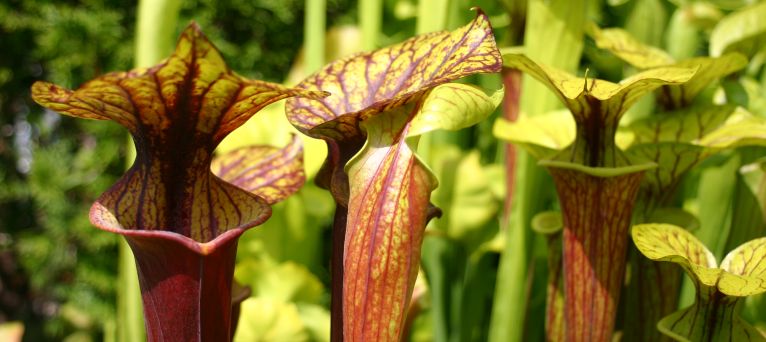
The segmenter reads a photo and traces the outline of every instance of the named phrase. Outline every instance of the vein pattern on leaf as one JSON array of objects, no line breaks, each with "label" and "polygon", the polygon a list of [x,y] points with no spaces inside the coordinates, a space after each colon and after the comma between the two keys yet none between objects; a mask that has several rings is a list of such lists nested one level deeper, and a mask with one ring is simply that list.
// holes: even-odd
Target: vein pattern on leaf
[{"label": "vein pattern on leaf", "polygon": [[267,104],[292,96],[323,97],[325,93],[286,88],[281,85],[246,79],[229,70],[219,53],[194,23],[182,32],[175,51],[169,58],[152,68],[110,73],[93,80],[73,91],[48,83],[38,82],[33,85],[32,94],[35,101],[48,108],[69,115],[83,118],[112,120],[127,128],[134,139],[137,155],[135,163],[115,185],[101,196],[91,211],[91,222],[105,230],[164,230],[173,231],[201,242],[209,241],[229,229],[251,227],[262,222],[271,214],[265,201],[217,178],[210,171],[213,150],[222,139]]}]

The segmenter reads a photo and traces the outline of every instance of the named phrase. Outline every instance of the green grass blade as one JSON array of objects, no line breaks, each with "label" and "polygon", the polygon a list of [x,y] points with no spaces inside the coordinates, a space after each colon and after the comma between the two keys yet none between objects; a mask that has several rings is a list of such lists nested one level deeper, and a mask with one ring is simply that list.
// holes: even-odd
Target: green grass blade
[{"label": "green grass blade", "polygon": [[306,0],[306,14],[304,28],[304,53],[306,64],[306,73],[310,74],[318,70],[324,64],[325,48],[326,14],[326,0]]}]

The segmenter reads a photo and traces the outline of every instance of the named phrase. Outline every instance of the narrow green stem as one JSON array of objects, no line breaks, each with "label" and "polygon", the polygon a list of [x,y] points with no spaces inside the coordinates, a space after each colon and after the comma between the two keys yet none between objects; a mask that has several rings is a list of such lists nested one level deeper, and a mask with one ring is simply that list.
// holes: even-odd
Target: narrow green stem
[{"label": "narrow green stem", "polygon": [[416,33],[419,34],[436,31],[444,30],[446,27],[449,11],[449,0],[420,0],[418,3],[418,13],[416,27]]},{"label": "narrow green stem", "polygon": [[382,13],[382,0],[360,0],[359,5],[359,18],[362,35],[362,46],[363,50],[367,51],[375,49],[378,44],[377,38],[381,31]]},{"label": "narrow green stem", "polygon": [[[501,255],[489,335],[489,341],[524,341],[525,325],[521,323],[526,321],[528,293],[526,283],[529,276],[529,263],[533,246],[532,241],[533,237],[528,228],[533,214],[542,210],[544,197],[540,195],[540,188],[544,186],[544,172],[533,158],[523,151],[519,151],[517,158],[516,179],[524,181],[517,183],[513,196],[517,200],[511,213],[506,231],[506,245]],[[532,183],[540,187],[531,186]]]},{"label": "narrow green stem", "polygon": [[310,74],[316,71],[324,65],[326,20],[326,0],[306,0],[305,4],[306,14],[304,28],[304,42],[305,48],[304,53],[305,59],[306,73]]},{"label": "narrow green stem", "polygon": [[136,29],[135,67],[147,67],[155,64],[170,54],[175,44],[176,30],[180,5],[180,0],[144,0],[139,2]]},{"label": "narrow green stem", "polygon": [[120,238],[119,247],[119,280],[117,304],[117,319],[120,324],[116,324],[117,340],[121,342],[137,342],[146,340],[142,304],[142,298],[140,292],[135,262],[132,252],[124,239]]},{"label": "narrow green stem", "polygon": [[332,234],[331,273],[331,342],[340,342],[344,341],[343,330],[343,289],[344,247],[348,210],[347,208],[341,205],[337,205],[333,223]]}]

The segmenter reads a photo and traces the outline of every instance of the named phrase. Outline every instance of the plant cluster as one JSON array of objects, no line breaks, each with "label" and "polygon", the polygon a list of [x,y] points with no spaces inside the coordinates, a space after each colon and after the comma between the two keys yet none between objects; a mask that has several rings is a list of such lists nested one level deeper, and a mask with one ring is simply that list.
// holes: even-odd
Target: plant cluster
[{"label": "plant cluster", "polygon": [[[31,88],[32,99],[49,110],[78,118],[113,121],[129,131],[137,155],[129,169],[91,205],[89,220],[96,228],[124,236],[136,260],[148,340],[251,340],[256,339],[358,341],[435,340],[660,341],[766,340],[763,294],[766,290],[766,172],[766,113],[763,104],[766,27],[757,20],[766,13],[766,3],[744,6],[700,2],[663,5],[658,0],[600,5],[601,14],[627,10],[622,29],[604,19],[588,20],[586,1],[557,2],[504,1],[489,8],[509,20],[494,29],[487,14],[477,7],[475,19],[454,29],[429,32],[427,21],[418,21],[419,36],[335,59],[306,77],[294,72],[290,86],[243,77],[228,66],[222,53],[194,22],[183,30],[172,54],[154,66],[103,74],[73,89],[38,80]],[[669,34],[657,36],[640,18],[673,10],[673,18],[654,18]],[[509,144],[468,151],[491,134]],[[549,34],[561,54],[554,55],[536,38]],[[327,237],[305,231],[323,224],[331,226]],[[253,144],[250,135],[266,136],[269,144]],[[317,240],[328,244],[325,256],[316,248]],[[501,83],[478,74],[501,74]],[[667,39],[667,51],[659,49],[657,39]],[[316,273],[329,285],[329,300]],[[309,50],[303,58],[316,62]]]}]

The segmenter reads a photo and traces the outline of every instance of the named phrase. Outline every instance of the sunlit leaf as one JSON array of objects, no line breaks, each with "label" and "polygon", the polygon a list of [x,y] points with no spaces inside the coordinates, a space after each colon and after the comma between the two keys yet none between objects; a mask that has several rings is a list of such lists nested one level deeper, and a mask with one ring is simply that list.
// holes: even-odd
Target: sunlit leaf
[{"label": "sunlit leaf", "polygon": [[766,23],[763,19],[766,15],[766,3],[762,2],[739,10],[724,17],[716,26],[713,30],[710,37],[710,56],[719,56],[727,52],[735,51],[744,53],[746,55],[751,56],[763,48],[763,44],[766,39]]},{"label": "sunlit leaf", "polygon": [[[299,84],[299,88],[329,91],[333,95],[323,99],[294,99],[288,102],[286,108],[289,121],[304,134],[324,139],[328,146],[328,159],[316,178],[319,185],[330,190],[337,203],[336,216],[345,226],[344,247],[339,249],[336,236],[334,253],[343,255],[343,336],[350,340],[396,340],[400,338],[404,316],[415,279],[425,223],[435,213],[429,203],[430,193],[437,183],[428,169],[415,157],[406,140],[410,136],[441,128],[458,129],[475,123],[490,113],[497,104],[499,94],[490,97],[470,86],[444,84],[468,75],[485,72],[498,72],[501,68],[501,61],[487,16],[479,10],[476,20],[452,32],[435,32],[415,37],[404,42],[371,52],[361,53],[334,62]],[[344,227],[335,226],[334,233],[343,231]],[[335,289],[334,295],[342,297]],[[334,278],[341,275],[334,271]]]},{"label": "sunlit leaf", "polygon": [[632,230],[633,241],[641,252],[643,254],[650,259],[661,261],[670,261],[678,263],[691,271],[701,270],[706,278],[702,280],[709,285],[715,285],[715,279],[710,280],[709,276],[716,276],[715,272],[711,273],[703,270],[716,268],[716,262],[714,257],[710,251],[693,235],[687,231],[679,227],[667,224],[644,224],[634,226]]},{"label": "sunlit leaf", "polygon": [[635,244],[644,255],[653,260],[675,262],[688,271],[691,276],[705,286],[717,288],[723,294],[740,297],[766,292],[766,262],[760,262],[766,259],[766,238],[752,240],[742,245],[727,255],[720,267],[716,267],[716,262],[712,253],[693,235],[682,228],[668,224],[641,224],[633,227],[632,233]]},{"label": "sunlit leaf", "polygon": [[[573,72],[578,69],[584,45],[583,29],[588,16],[587,1],[581,0],[561,1],[527,0],[528,4],[525,22],[523,48],[525,54],[536,61],[566,71]],[[531,75],[523,75],[522,79],[523,89],[519,100],[522,111],[528,115],[533,116],[561,108],[552,95],[544,90],[545,86],[532,81]],[[552,46],[556,46],[556,53],[551,53]]]},{"label": "sunlit leaf", "polygon": [[747,145],[758,145],[763,146],[766,142],[766,119],[751,114],[740,108],[735,113],[728,118],[726,123],[718,129],[697,140],[696,144],[713,149],[724,149]]},{"label": "sunlit leaf", "polygon": [[297,342],[306,341],[310,341],[309,337],[309,333],[301,318],[296,304],[266,297],[246,299],[242,304],[242,318],[239,323],[238,328],[234,336],[234,341],[240,341],[244,342],[253,341],[293,341]]},{"label": "sunlit leaf", "polygon": [[285,113],[285,101],[279,101],[266,107],[255,116],[236,129],[223,140],[216,149],[216,154],[220,155],[236,149],[254,145],[282,146],[289,143],[297,133],[301,138],[304,151],[303,155],[306,178],[313,179],[327,155],[325,142],[320,139],[316,139],[303,135],[286,120]]},{"label": "sunlit leaf", "polygon": [[211,164],[211,168],[214,174],[224,180],[240,188],[255,194],[264,199],[267,203],[272,204],[283,200],[300,189],[305,181],[305,176],[303,168],[303,150],[300,138],[294,136],[290,144],[282,149],[269,146],[253,146],[240,148],[215,158]]},{"label": "sunlit leaf", "polygon": [[490,178],[485,167],[480,162],[480,154],[476,151],[472,151],[463,157],[458,164],[455,176],[456,177],[452,191],[452,202],[449,207],[452,210],[446,211],[448,226],[447,232],[450,237],[468,244],[482,236],[475,236],[481,232],[481,228],[491,220],[495,220],[500,204],[500,200],[494,196],[490,190]]},{"label": "sunlit leaf", "polygon": [[737,305],[742,297],[766,292],[766,262],[766,238],[757,239],[746,243],[729,253],[718,269],[712,254],[705,246],[690,233],[679,227],[667,224],[645,224],[634,226],[632,235],[637,247],[644,255],[653,260],[674,262],[683,267],[696,283],[697,294],[695,303],[691,306],[663,318],[658,324],[658,328],[661,332],[678,340],[687,341],[717,341],[721,340],[752,341],[766,341],[766,337],[740,318],[738,314]]},{"label": "sunlit leaf", "polygon": [[418,36],[401,43],[367,53],[359,54],[334,62],[297,85],[306,89],[322,89],[334,95],[321,100],[295,99],[287,103],[288,120],[302,132],[317,137],[326,137],[341,140],[360,135],[359,122],[369,117],[414,100],[438,85],[472,74],[482,72],[497,72],[500,68],[500,56],[495,44],[488,18],[481,12],[471,24],[452,32],[435,32]]},{"label": "sunlit leaf", "polygon": [[747,58],[740,53],[728,53],[718,57],[697,57],[683,60],[677,62],[662,50],[643,44],[637,40],[626,31],[618,28],[606,29],[601,30],[593,24],[590,29],[598,47],[608,50],[623,60],[639,69],[647,69],[665,67],[688,68],[697,69],[696,73],[687,81],[679,85],[663,85],[662,90],[658,92],[658,101],[670,109],[687,107],[696,96],[714,81],[743,68],[747,65]]},{"label": "sunlit leaf", "polygon": [[695,74],[695,69],[685,68],[657,68],[637,74],[617,84],[602,80],[579,78],[559,70],[538,64],[523,55],[508,54],[504,56],[504,65],[527,72],[548,86],[570,110],[577,124],[577,138],[572,146],[558,155],[555,159],[561,162],[572,163],[593,167],[617,167],[629,165],[626,159],[618,152],[614,141],[617,126],[621,117],[629,107],[643,95],[663,85],[681,83],[689,80]]},{"label": "sunlit leaf", "polygon": [[746,296],[766,292],[766,238],[760,238],[746,242],[727,254],[722,262],[720,267],[729,273],[736,275],[743,276],[734,278],[729,281],[722,281],[717,285],[721,291],[727,294],[741,296]]},{"label": "sunlit leaf", "polygon": [[266,297],[286,302],[314,303],[319,304],[322,299],[324,288],[320,280],[304,266],[290,261],[279,263],[268,258],[261,258],[260,260],[252,259],[246,259],[237,264],[235,278],[240,282],[250,287],[253,292],[252,297]]},{"label": "sunlit leaf", "polygon": [[697,68],[697,71],[691,79],[684,83],[678,86],[664,86],[658,93],[658,101],[664,104],[669,108],[682,108],[687,107],[698,94],[716,80],[742,69],[748,64],[747,58],[743,55],[738,53],[728,53],[718,57],[697,57],[683,60],[671,65],[672,67],[693,68]]},{"label": "sunlit leaf", "polygon": [[484,91],[474,86],[455,83],[449,83],[436,87],[429,93],[417,114],[412,119],[408,133],[410,137],[419,135],[439,129],[456,130],[474,125],[484,119],[495,110],[503,98],[503,89],[498,90],[491,96],[487,96]]},{"label": "sunlit leaf", "polygon": [[727,118],[735,110],[734,106],[725,105],[721,106],[692,107],[681,111],[652,116],[632,123],[624,130],[631,133],[631,141],[626,150],[627,157],[632,161],[651,160],[657,163],[658,167],[647,172],[643,196],[652,201],[661,201],[672,196],[675,188],[683,175],[713,152],[697,144],[698,140],[721,128]]},{"label": "sunlit leaf", "polygon": [[642,43],[636,39],[629,33],[623,29],[617,28],[600,29],[595,25],[589,25],[589,33],[596,43],[597,47],[608,50],[623,60],[639,69],[646,69],[671,65],[674,61],[672,57],[662,50]]},{"label": "sunlit leaf", "polygon": [[537,159],[544,159],[553,157],[558,151],[562,150],[568,146],[574,141],[576,129],[575,122],[568,110],[561,110],[535,116],[523,116],[515,122],[512,123],[502,118],[496,119],[493,129],[493,134],[497,137],[520,145],[530,154]]},{"label": "sunlit leaf", "polygon": [[589,101],[597,101],[602,103],[602,108],[599,109],[602,119],[618,119],[638,98],[662,85],[671,84],[678,84],[688,81],[696,72],[696,68],[676,68],[672,67],[652,69],[635,75],[624,80],[618,84],[598,79],[579,78],[565,72],[538,64],[523,55],[513,54],[503,55],[505,66],[519,69],[531,74],[537,79],[547,85],[565,104],[572,111],[576,118],[581,117],[589,113],[592,105]]}]

